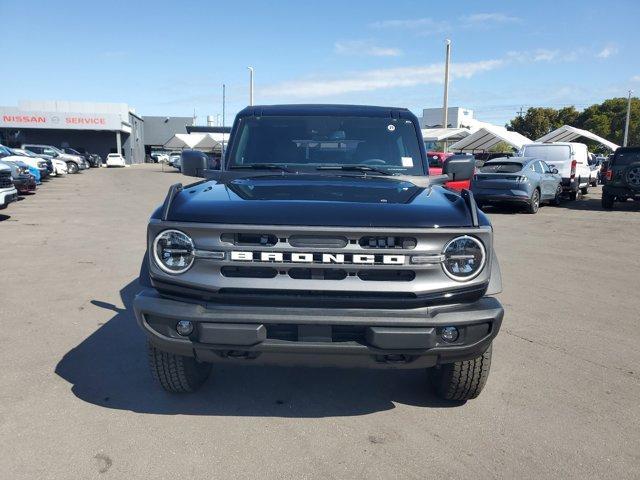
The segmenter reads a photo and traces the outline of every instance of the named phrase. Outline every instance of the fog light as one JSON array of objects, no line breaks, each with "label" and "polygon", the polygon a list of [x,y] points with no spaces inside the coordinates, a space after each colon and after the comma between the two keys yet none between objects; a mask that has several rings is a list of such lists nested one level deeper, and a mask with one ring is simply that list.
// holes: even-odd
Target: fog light
[{"label": "fog light", "polygon": [[193,325],[191,321],[179,321],[176,325],[176,330],[180,336],[189,336],[193,331]]},{"label": "fog light", "polygon": [[448,326],[450,327],[445,327],[442,329],[441,336],[444,341],[450,343],[454,342],[458,339],[459,335],[458,329],[455,327]]}]

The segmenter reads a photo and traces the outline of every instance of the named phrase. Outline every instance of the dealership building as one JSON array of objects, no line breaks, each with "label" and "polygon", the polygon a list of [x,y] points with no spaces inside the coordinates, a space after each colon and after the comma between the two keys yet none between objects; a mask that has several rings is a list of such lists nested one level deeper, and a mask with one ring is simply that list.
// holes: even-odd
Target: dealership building
[{"label": "dealership building", "polygon": [[23,144],[41,144],[72,148],[98,154],[104,159],[108,153],[121,152],[129,164],[144,162],[145,154],[144,143],[144,121],[127,104],[121,103],[70,102],[64,101],[22,101],[16,106],[0,106],[0,143],[12,147],[18,147]]}]

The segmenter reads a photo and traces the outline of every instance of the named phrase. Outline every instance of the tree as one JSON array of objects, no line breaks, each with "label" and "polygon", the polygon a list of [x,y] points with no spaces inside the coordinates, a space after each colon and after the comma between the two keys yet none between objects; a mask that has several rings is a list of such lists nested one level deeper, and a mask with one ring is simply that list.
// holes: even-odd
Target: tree
[{"label": "tree", "polygon": [[[606,100],[600,104],[595,104],[579,112],[572,106],[559,109],[534,107],[528,109],[525,115],[516,117],[507,124],[507,128],[516,131],[533,140],[537,139],[549,132],[564,125],[568,125],[587,130],[617,144],[622,145],[626,118],[627,98],[613,98]],[[640,99],[632,97],[631,108],[631,114],[628,146],[640,145]],[[604,153],[608,150],[601,145],[591,141],[579,140],[588,144],[591,151]]]}]

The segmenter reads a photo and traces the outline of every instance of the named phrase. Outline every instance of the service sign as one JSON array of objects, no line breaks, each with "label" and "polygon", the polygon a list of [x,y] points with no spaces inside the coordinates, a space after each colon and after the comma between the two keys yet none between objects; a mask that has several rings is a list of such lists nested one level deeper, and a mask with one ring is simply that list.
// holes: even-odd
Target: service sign
[{"label": "service sign", "polygon": [[57,129],[112,130],[110,131],[122,130],[123,127],[120,115],[114,114],[55,112],[26,111],[13,108],[0,107],[0,128],[36,128]]}]

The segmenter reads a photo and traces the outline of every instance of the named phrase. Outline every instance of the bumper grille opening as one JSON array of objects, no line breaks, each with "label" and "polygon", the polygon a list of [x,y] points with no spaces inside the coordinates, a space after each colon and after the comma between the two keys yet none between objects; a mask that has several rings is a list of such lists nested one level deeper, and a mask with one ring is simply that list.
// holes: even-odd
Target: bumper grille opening
[{"label": "bumper grille opening", "polygon": [[415,278],[415,272],[410,270],[365,270],[358,272],[358,277],[364,281],[392,281],[390,282],[413,281]]},{"label": "bumper grille opening", "polygon": [[294,279],[321,280],[344,280],[347,276],[347,271],[340,269],[324,269],[302,268],[291,268],[288,272],[289,276]]},{"label": "bumper grille opening", "polygon": [[[366,327],[358,325],[331,325],[331,342],[351,342],[366,343]],[[298,326],[294,324],[266,324],[267,334],[267,339],[279,340],[296,342],[300,341],[298,333]]]},{"label": "bumper grille opening", "polygon": [[234,267],[226,266],[221,268],[221,272],[223,276],[231,278],[274,278],[278,275],[278,271],[274,268],[266,267]]},{"label": "bumper grille opening", "polygon": [[391,236],[366,236],[360,238],[358,243],[361,247],[371,249],[377,248],[384,249],[412,249],[416,248],[417,242],[416,238],[411,237]]}]

